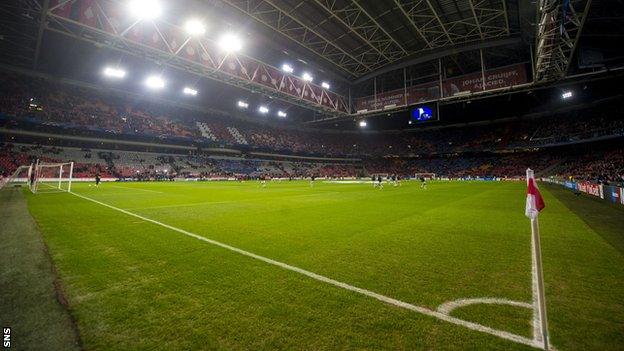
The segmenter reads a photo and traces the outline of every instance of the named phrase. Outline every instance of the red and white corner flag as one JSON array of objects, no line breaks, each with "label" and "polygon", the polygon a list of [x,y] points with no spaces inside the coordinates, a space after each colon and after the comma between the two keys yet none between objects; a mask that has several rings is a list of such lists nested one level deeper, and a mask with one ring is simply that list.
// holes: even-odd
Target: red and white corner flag
[{"label": "red and white corner flag", "polygon": [[545,204],[538,187],[534,177],[534,173],[532,169],[527,169],[526,173],[527,179],[527,193],[525,213],[526,216],[531,219],[535,219],[539,213],[545,206]]}]

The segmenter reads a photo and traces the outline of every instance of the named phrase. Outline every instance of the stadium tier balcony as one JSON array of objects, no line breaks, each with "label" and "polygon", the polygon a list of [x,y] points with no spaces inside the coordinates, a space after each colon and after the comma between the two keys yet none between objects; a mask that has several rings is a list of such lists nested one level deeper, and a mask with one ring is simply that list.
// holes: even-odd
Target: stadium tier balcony
[{"label": "stadium tier balcony", "polygon": [[320,156],[352,156],[368,158],[391,155],[398,156],[446,154],[529,148],[575,143],[611,135],[624,135],[624,121],[616,115],[605,113],[606,108],[592,107],[580,112],[528,120],[518,120],[504,123],[452,126],[435,129],[424,129],[396,134],[376,133],[329,133],[289,129],[240,121],[234,118],[225,118],[156,102],[136,101],[66,84],[54,83],[47,80],[9,73],[0,77],[0,125],[11,128],[30,128],[41,131],[77,135],[97,136],[114,134],[115,138],[121,137],[160,140],[166,139],[193,145],[198,142],[218,145],[245,150],[258,150],[283,154],[310,154]]}]

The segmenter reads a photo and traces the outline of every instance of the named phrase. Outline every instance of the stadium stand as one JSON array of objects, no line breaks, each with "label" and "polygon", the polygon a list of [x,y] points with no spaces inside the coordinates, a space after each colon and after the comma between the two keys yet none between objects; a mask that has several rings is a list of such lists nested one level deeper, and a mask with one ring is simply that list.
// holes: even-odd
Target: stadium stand
[{"label": "stadium stand", "polygon": [[450,153],[489,150],[502,150],[572,143],[605,137],[624,134],[624,123],[618,114],[611,113],[610,105],[551,115],[535,119],[496,123],[450,126],[443,128],[424,128],[419,131],[399,134],[369,133],[322,133],[275,127],[202,114],[194,111],[153,103],[136,103],[80,88],[7,73],[1,80],[2,98],[0,106],[4,126],[15,123],[32,128],[56,126],[77,134],[82,134],[87,131],[111,134],[162,138],[195,142],[205,142],[223,146],[238,147],[297,154],[314,154],[326,156],[373,156]]},{"label": "stadium stand", "polygon": [[77,176],[92,176],[96,173],[114,178],[159,179],[173,177],[213,177],[244,176],[301,177],[313,174],[326,177],[348,177],[363,176],[369,173],[411,174],[429,172],[452,178],[489,176],[498,177],[520,177],[528,165],[543,171],[541,175],[567,177],[604,182],[622,182],[622,151],[610,146],[597,157],[595,153],[585,153],[580,157],[566,158],[567,150],[528,152],[529,148],[578,144],[624,135],[624,122],[619,114],[610,113],[612,105],[584,108],[570,112],[502,123],[479,123],[457,126],[422,128],[415,132],[375,133],[306,131],[244,122],[157,103],[135,102],[88,89],[15,74],[6,74],[1,77],[0,126],[9,130],[42,131],[88,137],[123,138],[130,140],[165,141],[208,147],[228,147],[246,152],[261,151],[286,155],[319,155],[323,157],[357,157],[360,165],[329,164],[322,160],[309,162],[289,161],[269,161],[249,155],[211,157],[204,153],[189,155],[148,153],[139,151],[114,151],[32,146],[17,144],[4,146],[0,163],[2,173],[6,175],[19,165],[38,158],[51,161],[71,160],[77,163]]},{"label": "stadium stand", "polygon": [[4,144],[0,156],[0,173],[7,177],[19,165],[32,163],[36,158],[48,162],[76,162],[76,178],[92,178],[96,173],[105,178],[134,179],[205,178],[221,178],[234,177],[255,178],[263,176],[282,178],[298,178],[311,176],[339,178],[344,177],[361,177],[379,173],[396,174],[407,178],[418,173],[434,173],[441,177],[458,178],[496,177],[505,178],[519,178],[530,164],[541,172],[541,176],[552,176],[605,183],[624,184],[624,151],[611,149],[566,157],[566,151],[492,155],[439,157],[435,158],[403,158],[373,159],[356,162],[336,161],[318,161],[312,162],[268,160],[238,157],[210,156],[203,154],[188,155],[127,151],[118,151],[63,147],[46,147],[23,144]]}]

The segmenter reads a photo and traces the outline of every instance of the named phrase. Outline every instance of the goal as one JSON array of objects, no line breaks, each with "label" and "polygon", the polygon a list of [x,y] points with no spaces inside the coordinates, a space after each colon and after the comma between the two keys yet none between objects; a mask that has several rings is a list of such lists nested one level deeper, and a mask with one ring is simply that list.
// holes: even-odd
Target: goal
[{"label": "goal", "polygon": [[31,179],[31,175],[33,172],[33,165],[24,165],[18,167],[11,175],[5,178],[0,179],[0,189],[6,186],[10,187],[11,186],[17,186],[28,185],[32,192],[31,182],[28,181]]},{"label": "goal", "polygon": [[46,163],[37,161],[34,167],[34,176],[31,181],[30,188],[33,193],[67,192],[71,192],[71,187],[74,162],[62,163]]}]

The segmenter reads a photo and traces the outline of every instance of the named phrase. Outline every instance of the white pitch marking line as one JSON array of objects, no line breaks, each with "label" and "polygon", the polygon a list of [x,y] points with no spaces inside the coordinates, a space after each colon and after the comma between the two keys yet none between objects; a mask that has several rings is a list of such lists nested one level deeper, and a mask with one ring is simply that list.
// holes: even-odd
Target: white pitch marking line
[{"label": "white pitch marking line", "polygon": [[130,216],[152,223],[188,236],[231,251],[295,272],[299,273],[313,279],[370,297],[395,306],[403,308],[477,331],[493,335],[503,339],[530,346],[539,349],[544,346],[534,340],[505,331],[499,330],[476,323],[467,321],[424,307],[411,304],[342,282],[320,275],[310,271],[246,251],[202,236],[128,211],[113,206],[79,194],[71,192],[71,194],[80,198],[84,199],[123,213]]},{"label": "white pitch marking line", "polygon": [[468,298],[466,299],[462,299],[446,302],[437,307],[437,311],[449,315],[455,308],[463,307],[474,304],[496,304],[507,305],[525,308],[529,309],[533,309],[533,303],[522,302],[499,298]]}]

